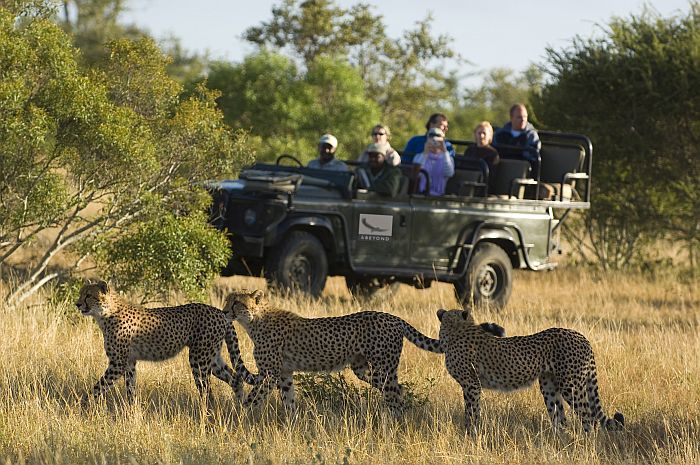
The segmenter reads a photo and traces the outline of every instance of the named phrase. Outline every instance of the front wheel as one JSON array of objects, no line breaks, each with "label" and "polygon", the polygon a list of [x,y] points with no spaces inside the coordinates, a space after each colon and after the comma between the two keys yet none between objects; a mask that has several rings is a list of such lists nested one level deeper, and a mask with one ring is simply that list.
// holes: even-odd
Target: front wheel
[{"label": "front wheel", "polygon": [[287,292],[297,290],[315,297],[319,297],[325,287],[328,271],[328,264],[325,250],[317,237],[310,233],[303,231],[293,231],[287,235],[279,245],[272,250],[267,261],[265,273],[266,278],[271,287]]},{"label": "front wheel", "polygon": [[458,300],[464,306],[476,305],[475,306],[489,305],[499,309],[504,307],[508,302],[512,289],[512,264],[506,252],[496,244],[490,243],[480,243],[476,247],[469,263],[465,277],[454,283]]}]

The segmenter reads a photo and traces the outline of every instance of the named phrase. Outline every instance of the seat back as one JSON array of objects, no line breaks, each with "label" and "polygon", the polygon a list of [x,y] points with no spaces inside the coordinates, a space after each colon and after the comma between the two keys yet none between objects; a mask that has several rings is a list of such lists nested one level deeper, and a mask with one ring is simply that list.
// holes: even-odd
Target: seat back
[{"label": "seat back", "polygon": [[471,196],[478,195],[487,196],[487,188],[489,176],[489,170],[488,166],[484,160],[462,157],[458,155],[455,159],[455,172],[453,176],[447,180],[445,195]]},{"label": "seat back", "polygon": [[421,164],[403,164],[403,163],[398,166],[401,170],[403,175],[407,178],[407,190],[408,194],[415,194],[419,193],[420,189],[420,180],[421,176],[425,176],[425,171],[421,172]]},{"label": "seat back", "polygon": [[406,176],[402,174],[401,178],[400,179],[399,189],[397,195],[397,197],[403,197],[408,195],[409,191],[409,178]]},{"label": "seat back", "polygon": [[541,160],[540,181],[550,183],[562,183],[565,175],[569,173],[581,172],[583,162],[585,155],[584,148],[578,145],[554,144],[546,144],[540,149]]},{"label": "seat back", "polygon": [[585,155],[583,147],[576,145],[553,143],[543,145],[540,153],[541,159],[541,172],[540,176],[541,182],[550,185],[555,199],[563,200],[567,200],[578,196],[575,190],[575,186],[574,173],[581,173]]},{"label": "seat back", "polygon": [[503,157],[495,168],[491,178],[489,194],[509,197],[517,193],[512,192],[513,188],[513,180],[518,179],[530,178],[530,162],[522,159],[503,159]]}]

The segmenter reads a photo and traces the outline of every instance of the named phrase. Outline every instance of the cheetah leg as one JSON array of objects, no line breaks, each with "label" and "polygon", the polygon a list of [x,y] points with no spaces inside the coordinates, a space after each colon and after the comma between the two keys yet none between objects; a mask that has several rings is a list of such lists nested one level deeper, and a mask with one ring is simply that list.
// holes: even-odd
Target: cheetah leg
[{"label": "cheetah leg", "polygon": [[196,388],[199,392],[200,398],[208,409],[210,402],[210,380],[212,360],[215,358],[215,351],[207,352],[198,348],[190,348],[189,355],[189,361]]},{"label": "cheetah leg", "polygon": [[462,386],[464,402],[465,404],[465,422],[466,432],[473,435],[477,432],[480,421],[480,403],[481,389],[479,383],[470,383]]},{"label": "cheetah leg", "polygon": [[591,416],[591,410],[589,405],[587,391],[583,385],[574,392],[574,410],[581,420],[585,432],[589,432],[592,430],[593,424]]},{"label": "cheetah leg", "polygon": [[267,398],[272,391],[274,386],[278,385],[277,381],[278,377],[266,371],[260,370],[260,375],[256,384],[254,385],[244,403],[244,406],[249,407],[257,407],[263,400]]},{"label": "cheetah leg", "polygon": [[294,389],[292,373],[283,373],[280,377],[278,384],[283,402],[283,405],[291,412],[295,410],[295,389]]},{"label": "cheetah leg", "polygon": [[590,410],[588,404],[587,394],[584,386],[580,386],[578,385],[568,385],[562,389],[561,394],[564,399],[579,417],[581,419],[584,431],[589,432],[592,428],[592,423],[590,419]]},{"label": "cheetah leg", "polygon": [[123,362],[112,360],[110,359],[108,367],[103,375],[94,386],[92,391],[94,399],[103,395],[104,395],[114,383],[117,379],[124,375],[125,371],[125,365]]},{"label": "cheetah leg", "polygon": [[563,400],[560,392],[554,379],[548,375],[543,375],[539,380],[540,392],[542,393],[547,411],[552,422],[554,428],[557,429],[566,425],[566,420],[564,411]]},{"label": "cheetah leg", "polygon": [[364,358],[356,358],[351,364],[351,369],[358,379],[367,383],[371,385],[371,382],[369,374],[370,368],[367,362]]},{"label": "cheetah leg", "polygon": [[135,398],[136,382],[136,360],[129,360],[126,367],[124,375],[125,381],[127,400],[129,404],[133,403]]},{"label": "cheetah leg", "polygon": [[386,403],[394,415],[399,415],[403,409],[403,391],[398,381],[396,370],[391,371],[391,368],[387,367],[383,369],[372,369],[370,383],[374,387],[382,391],[383,396]]},{"label": "cheetah leg", "polygon": [[244,397],[243,382],[241,378],[235,374],[235,373],[225,362],[222,358],[220,352],[215,358],[212,363],[211,369],[214,376],[230,385],[234,392],[238,401],[242,402]]}]

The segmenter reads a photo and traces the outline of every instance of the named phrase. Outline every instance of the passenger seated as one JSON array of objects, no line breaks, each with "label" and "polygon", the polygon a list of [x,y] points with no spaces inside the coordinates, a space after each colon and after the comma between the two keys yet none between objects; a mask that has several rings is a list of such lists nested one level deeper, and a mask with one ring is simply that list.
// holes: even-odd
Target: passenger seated
[{"label": "passenger seated", "polygon": [[[426,134],[413,136],[407,143],[403,151],[401,162],[405,164],[415,163],[414,157],[422,151],[423,151],[427,138],[427,131],[433,128],[439,128],[443,133],[443,138],[446,134],[449,126],[447,117],[441,113],[434,113],[429,118],[426,124]],[[449,141],[445,141],[445,146],[453,159],[455,155],[455,149]]]},{"label": "passenger seated", "polygon": [[500,161],[500,157],[498,152],[492,144],[494,132],[492,125],[487,121],[482,121],[474,128],[474,138],[475,144],[471,145],[465,150],[464,157],[468,159],[480,160],[484,160],[488,167],[489,177],[489,191],[493,191],[494,183],[498,165]]},{"label": "passenger seated", "polygon": [[[498,148],[503,145],[509,148],[516,147],[521,150],[520,155],[529,162],[532,168],[533,177],[539,180],[540,166],[540,158],[541,142],[537,131],[533,125],[528,121],[528,113],[525,105],[521,103],[516,103],[510,109],[510,121],[497,131],[494,137],[494,145]],[[532,189],[529,198],[548,199],[552,197],[554,190],[551,185],[540,183],[536,189]]]},{"label": "passenger seated", "polygon": [[[429,185],[430,190],[428,195],[435,196],[444,196],[447,180],[454,175],[454,160],[447,149],[443,131],[438,128],[433,128],[428,131],[426,143],[423,152],[417,155],[413,160],[414,164],[418,164],[428,173]],[[425,191],[426,180],[421,176],[419,189],[421,192]]]},{"label": "passenger seated", "polygon": [[[391,133],[388,126],[381,124],[377,124],[372,129],[371,135],[373,143],[382,144],[386,144],[387,148],[386,159],[386,163],[393,166],[399,165],[401,161],[401,157],[396,150],[391,147],[389,141],[391,137]],[[358,162],[363,163],[367,163],[368,161],[367,151],[365,151],[358,157]]]},{"label": "passenger seated", "polygon": [[494,133],[492,125],[487,121],[483,121],[474,128],[474,138],[475,144],[468,147],[465,151],[464,155],[466,158],[479,159],[483,159],[487,164],[490,172],[494,172],[494,168],[498,165],[500,159],[498,151],[491,145]]},{"label": "passenger seated", "polygon": [[335,153],[338,145],[338,141],[336,137],[330,134],[325,134],[320,139],[318,145],[319,157],[310,161],[307,166],[310,168],[319,169],[341,171],[348,171],[347,165],[343,162],[335,158]]},{"label": "passenger seated", "polygon": [[367,175],[369,186],[368,191],[374,192],[381,196],[392,198],[397,196],[401,187],[403,175],[398,167],[386,163],[387,144],[379,144],[373,143],[368,146],[366,150],[368,157],[368,167],[362,167],[358,169],[362,171]]},{"label": "passenger seated", "polygon": [[538,170],[539,153],[541,148],[541,142],[537,131],[534,127],[528,120],[528,113],[524,104],[516,103],[510,109],[510,121],[508,122],[496,132],[493,143],[497,148],[501,145],[516,147],[523,150],[519,153],[523,158],[529,161],[534,171]]}]

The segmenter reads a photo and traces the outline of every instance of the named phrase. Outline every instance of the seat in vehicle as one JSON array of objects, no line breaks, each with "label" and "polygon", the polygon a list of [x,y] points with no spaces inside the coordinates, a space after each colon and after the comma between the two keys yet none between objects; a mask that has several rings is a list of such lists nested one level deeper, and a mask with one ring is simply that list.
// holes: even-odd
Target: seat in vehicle
[{"label": "seat in vehicle", "polygon": [[540,154],[541,158],[541,169],[540,178],[541,182],[549,184],[554,188],[554,200],[569,200],[573,197],[576,198],[575,181],[578,179],[587,179],[588,175],[582,170],[582,166],[585,156],[585,152],[582,146],[577,145],[553,143],[543,144]]},{"label": "seat in vehicle", "polygon": [[447,182],[445,192],[446,195],[453,195],[470,197],[473,196],[486,196],[488,193],[489,174],[489,169],[487,164],[484,160],[471,158],[466,158],[462,156],[455,156],[455,173]]},{"label": "seat in vehicle", "polygon": [[536,185],[538,182],[530,177],[531,166],[529,161],[522,159],[516,159],[502,158],[496,167],[493,174],[493,178],[490,183],[490,189],[489,194],[505,198],[516,198],[520,199],[524,198],[525,186],[530,185]]}]

